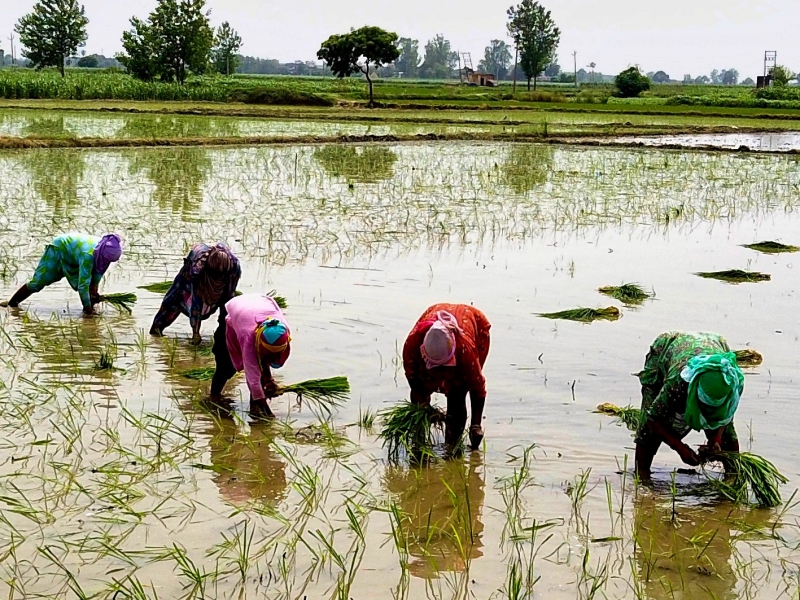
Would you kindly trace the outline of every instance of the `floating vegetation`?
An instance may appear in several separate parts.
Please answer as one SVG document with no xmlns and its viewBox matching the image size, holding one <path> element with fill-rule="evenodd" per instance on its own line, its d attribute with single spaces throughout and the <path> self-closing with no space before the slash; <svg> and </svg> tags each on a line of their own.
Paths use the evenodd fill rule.
<svg viewBox="0 0 800 600">
<path fill-rule="evenodd" d="M 590 323 L 597 320 L 617 321 L 621 317 L 621 313 L 618 308 L 611 306 L 609 307 L 596 309 L 588 308 L 582 308 L 572 309 L 551 313 L 539 313 L 538 316 L 549 319 L 555 319 L 568 320 L 585 323 Z"/>
<path fill-rule="evenodd" d="M 615 417 L 630 430 L 634 432 L 638 430 L 641 420 L 641 410 L 637 408 L 629 406 L 623 408 L 609 403 L 605 403 L 598 406 L 595 412 L 610 415 Z"/>
<path fill-rule="evenodd" d="M 628 283 L 620 286 L 605 286 L 598 289 L 600 293 L 607 295 L 627 305 L 637 305 L 641 304 L 646 300 L 654 296 L 646 291 L 640 286 L 634 283 Z"/>
<path fill-rule="evenodd" d="M 724 452 L 709 458 L 707 462 L 719 462 L 724 466 L 726 476 L 723 480 L 713 476 L 708 477 L 710 484 L 723 496 L 734 503 L 743 504 L 750 504 L 750 493 L 755 498 L 755 502 L 759 507 L 770 508 L 781 505 L 780 485 L 788 483 L 788 479 L 780 473 L 771 462 L 753 453 Z"/>
<path fill-rule="evenodd" d="M 103 302 L 111 305 L 121 312 L 131 314 L 133 307 L 137 300 L 136 294 L 132 293 L 116 293 L 114 294 L 108 294 L 101 297 Z"/>
<path fill-rule="evenodd" d="M 750 349 L 734 350 L 737 359 L 737 363 L 739 366 L 750 367 L 760 366 L 763 362 L 763 356 L 757 351 Z"/>
<path fill-rule="evenodd" d="M 694 274 L 700 277 L 710 279 L 714 279 L 734 284 L 743 283 L 753 283 L 771 280 L 771 275 L 757 272 L 734 269 L 714 272 L 699 272 Z"/>
<path fill-rule="evenodd" d="M 185 378 L 200 381 L 210 381 L 213 377 L 215 371 L 215 367 L 199 367 L 195 368 L 192 368 L 180 371 L 180 375 Z"/>
<path fill-rule="evenodd" d="M 445 419 L 445 413 L 440 409 L 429 404 L 422 405 L 406 401 L 378 413 L 383 423 L 379 436 L 388 450 L 390 458 L 397 459 L 403 453 L 417 460 L 432 457 L 432 449 L 435 443 L 434 429 L 442 430 Z"/>
<path fill-rule="evenodd" d="M 768 254 L 791 253 L 800 251 L 800 247 L 791 245 L 787 245 L 773 241 L 763 241 L 758 243 L 742 245 L 743 247 L 760 252 Z"/>
</svg>

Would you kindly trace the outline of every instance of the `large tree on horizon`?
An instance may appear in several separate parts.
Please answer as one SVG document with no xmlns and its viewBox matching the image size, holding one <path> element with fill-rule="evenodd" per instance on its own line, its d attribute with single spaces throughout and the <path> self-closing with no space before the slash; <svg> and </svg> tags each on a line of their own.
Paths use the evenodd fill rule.
<svg viewBox="0 0 800 600">
<path fill-rule="evenodd" d="M 405 77 L 409 78 L 413 78 L 417 76 L 419 72 L 420 63 L 419 48 L 419 41 L 411 38 L 400 38 L 396 44 L 401 54 L 395 62 L 396 71 L 402 72 Z"/>
<path fill-rule="evenodd" d="M 344 78 L 360 71 L 365 77 L 369 86 L 369 107 L 374 106 L 373 76 L 380 66 L 394 62 L 400 55 L 400 51 L 397 46 L 398 34 L 373 26 L 366 26 L 345 34 L 335 34 L 329 37 L 321 46 L 317 54 L 317 58 L 326 62 L 337 77 Z"/>
<path fill-rule="evenodd" d="M 237 31 L 230 27 L 229 23 L 226 20 L 217 30 L 214 40 L 214 46 L 211 52 L 212 62 L 216 71 L 229 76 L 236 71 L 239 61 L 239 51 L 242 45 L 242 40 Z"/>
<path fill-rule="evenodd" d="M 519 5 L 510 7 L 507 12 L 508 20 L 507 29 L 509 35 L 513 40 L 519 56 L 519 64 L 526 77 L 529 91 L 531 80 L 533 80 L 535 90 L 537 80 L 547 67 L 556 61 L 556 52 L 560 39 L 560 30 L 555 25 L 550 12 L 536 1 L 532 0 L 522 0 Z"/>
<path fill-rule="evenodd" d="M 452 51 L 450 41 L 445 38 L 442 34 L 438 34 L 426 43 L 424 60 L 420 68 L 421 75 L 426 78 L 433 79 L 448 79 L 457 68 L 458 62 L 458 52 Z"/>
<path fill-rule="evenodd" d="M 15 26 L 15 31 L 20 35 L 20 42 L 24 48 L 22 54 L 37 69 L 50 66 L 57 67 L 63 77 L 65 73 L 65 63 L 67 58 L 76 54 L 79 47 L 84 45 L 87 39 L 86 27 L 88 23 L 83 6 L 75 0 L 39 0 L 34 6 L 32 12 L 22 17 Z"/>
<path fill-rule="evenodd" d="M 509 67 L 512 61 L 510 46 L 504 40 L 490 40 L 490 44 L 485 49 L 483 58 L 480 62 L 478 67 L 481 71 L 493 74 L 498 80 L 502 79 L 507 75 Z"/>
</svg>

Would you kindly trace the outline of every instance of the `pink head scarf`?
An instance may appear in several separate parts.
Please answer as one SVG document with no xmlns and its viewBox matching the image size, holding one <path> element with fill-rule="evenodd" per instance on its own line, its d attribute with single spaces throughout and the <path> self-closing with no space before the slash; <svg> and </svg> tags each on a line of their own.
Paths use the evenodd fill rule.
<svg viewBox="0 0 800 600">
<path fill-rule="evenodd" d="M 107 271 L 111 263 L 116 262 L 120 259 L 122 252 L 121 238 L 117 235 L 112 233 L 103 236 L 95 247 L 93 255 L 96 272 L 102 275 Z"/>
<path fill-rule="evenodd" d="M 421 349 L 421 354 L 426 364 L 426 368 L 430 369 L 440 366 L 446 366 L 451 367 L 456 365 L 456 343 L 455 332 L 463 333 L 457 322 L 456 318 L 450 313 L 445 311 L 437 311 L 436 320 L 425 335 Z"/>
</svg>

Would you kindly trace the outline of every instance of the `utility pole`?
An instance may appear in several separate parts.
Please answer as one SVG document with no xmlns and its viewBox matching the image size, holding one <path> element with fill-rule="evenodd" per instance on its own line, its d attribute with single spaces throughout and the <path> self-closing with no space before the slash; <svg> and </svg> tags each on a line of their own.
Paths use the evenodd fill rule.
<svg viewBox="0 0 800 600">
<path fill-rule="evenodd" d="M 573 51 L 574 67 L 574 82 L 576 89 L 578 88 L 577 71 L 577 51 Z"/>
<path fill-rule="evenodd" d="M 513 79 L 512 96 L 516 91 L 517 75 L 518 53 L 518 46 L 515 41 L 515 51 L 514 70 Z"/>
<path fill-rule="evenodd" d="M 15 64 L 15 57 L 14 42 L 14 38 L 13 31 L 9 38 L 10 42 L 11 60 L 11 65 L 14 66 Z"/>
</svg>

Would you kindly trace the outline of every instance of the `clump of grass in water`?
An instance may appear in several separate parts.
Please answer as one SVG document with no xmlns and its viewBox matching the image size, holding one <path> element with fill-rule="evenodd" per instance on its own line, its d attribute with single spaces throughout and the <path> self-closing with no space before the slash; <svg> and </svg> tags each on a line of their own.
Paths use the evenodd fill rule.
<svg viewBox="0 0 800 600">
<path fill-rule="evenodd" d="M 588 308 L 582 308 L 572 309 L 551 313 L 538 313 L 538 316 L 550 319 L 555 319 L 568 320 L 585 323 L 590 323 L 597 320 L 617 321 L 621 317 L 621 313 L 618 308 L 611 306 L 609 307 L 596 309 Z"/>
<path fill-rule="evenodd" d="M 215 371 L 215 367 L 197 367 L 184 370 L 180 372 L 180 375 L 188 379 L 200 381 L 210 381 L 213 377 Z"/>
<path fill-rule="evenodd" d="M 431 405 L 421 405 L 410 402 L 403 402 L 378 413 L 383 423 L 379 436 L 383 442 L 383 446 L 388 448 L 389 456 L 394 459 L 398 459 L 402 452 L 417 460 L 431 457 L 433 446 L 435 442 L 433 428 L 442 429 L 445 417 L 444 411 Z"/>
<path fill-rule="evenodd" d="M 113 294 L 108 294 L 101 297 L 102 302 L 106 303 L 111 305 L 121 312 L 124 312 L 128 314 L 132 314 L 132 309 L 137 300 L 136 294 L 132 293 L 117 293 Z"/>
<path fill-rule="evenodd" d="M 713 272 L 699 272 L 694 274 L 700 277 L 710 279 L 714 279 L 730 283 L 753 283 L 771 280 L 771 274 L 733 269 L 729 270 Z"/>
<path fill-rule="evenodd" d="M 101 351 L 99 359 L 95 364 L 95 371 L 103 371 L 112 370 L 114 367 L 114 362 L 116 353 L 114 348 L 107 347 Z"/>
<path fill-rule="evenodd" d="M 792 253 L 800 251 L 800 247 L 791 245 L 787 245 L 773 241 L 763 241 L 758 243 L 743 245 L 743 247 L 760 252 L 768 254 L 788 253 Z"/>
<path fill-rule="evenodd" d="M 598 289 L 600 293 L 607 295 L 627 305 L 639 305 L 654 295 L 649 293 L 636 283 L 627 283 L 620 286 L 605 286 Z"/>
</svg>

